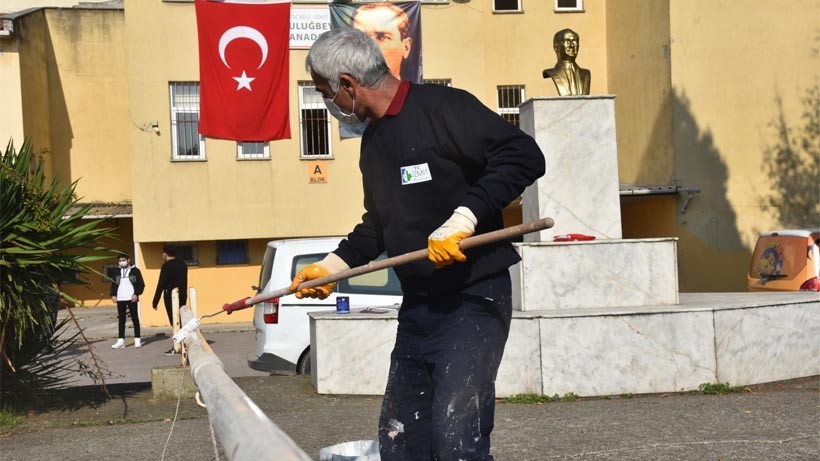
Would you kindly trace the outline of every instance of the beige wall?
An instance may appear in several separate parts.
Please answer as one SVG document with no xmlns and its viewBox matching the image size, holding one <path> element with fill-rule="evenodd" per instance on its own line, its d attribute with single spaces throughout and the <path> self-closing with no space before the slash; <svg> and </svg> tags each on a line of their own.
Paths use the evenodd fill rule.
<svg viewBox="0 0 820 461">
<path fill-rule="evenodd" d="M 48 64 L 50 101 L 49 106 L 52 119 L 51 148 L 55 157 L 68 156 L 71 181 L 80 180 L 76 191 L 83 201 L 124 202 L 131 198 L 131 180 L 128 141 L 128 128 L 127 73 L 125 55 L 124 17 L 122 10 L 79 10 L 47 9 L 50 46 Z"/>
<path fill-rule="evenodd" d="M 743 290 L 745 273 L 757 233 L 779 227 L 775 213 L 760 206 L 760 200 L 768 194 L 779 194 L 763 171 L 763 150 L 776 139 L 769 125 L 778 115 L 775 98 L 782 97 L 785 118 L 792 123 L 798 123 L 801 110 L 800 101 L 804 91 L 818 82 L 820 59 L 817 55 L 820 0 L 789 2 L 773 11 L 771 2 L 760 0 L 672 0 L 670 4 L 673 105 L 674 120 L 675 178 L 680 183 L 701 188 L 702 192 L 692 201 L 685 214 L 679 216 L 681 244 L 681 288 L 685 290 Z"/>
<path fill-rule="evenodd" d="M 669 9 L 667 1 L 649 0 L 620 0 L 606 2 L 606 28 L 608 91 L 616 96 L 617 141 L 619 156 L 619 175 L 622 183 L 633 184 L 670 184 L 673 174 L 672 135 L 672 97 L 670 75 L 671 70 L 670 61 Z"/>
<path fill-rule="evenodd" d="M 48 150 L 48 154 L 44 155 L 44 171 L 49 177 L 53 177 L 55 171 L 61 171 L 64 179 L 71 176 L 65 172 L 70 170 L 66 156 L 62 157 L 62 163 L 55 162 L 55 156 L 52 152 L 51 145 L 52 120 L 50 116 L 49 67 L 47 63 L 49 44 L 47 23 L 43 9 L 16 20 L 15 33 L 19 44 L 21 87 L 20 97 L 24 136 L 31 140 L 33 149 L 37 152 Z"/>
<path fill-rule="evenodd" d="M 18 43 L 17 39 L 0 37 L 0 101 L 4 101 L 0 110 L 0 151 L 5 152 L 6 145 L 11 139 L 18 150 L 24 141 L 23 131 L 22 101 L 21 86 L 20 57 L 18 50 Z"/>
<path fill-rule="evenodd" d="M 21 83 L 19 107 L 22 113 L 24 135 L 31 139 L 36 150 L 45 149 L 48 175 L 60 174 L 64 184 L 80 179 L 76 192 L 84 201 L 121 202 L 131 200 L 131 180 L 128 141 L 128 110 L 123 11 L 113 10 L 41 9 L 18 19 L 15 33 L 19 38 Z"/>
</svg>

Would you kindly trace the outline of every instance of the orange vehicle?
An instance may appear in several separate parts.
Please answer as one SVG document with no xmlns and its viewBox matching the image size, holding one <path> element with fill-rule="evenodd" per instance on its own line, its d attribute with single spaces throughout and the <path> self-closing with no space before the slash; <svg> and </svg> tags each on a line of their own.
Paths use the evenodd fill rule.
<svg viewBox="0 0 820 461">
<path fill-rule="evenodd" d="M 820 292 L 820 228 L 810 229 L 781 230 L 762 233 L 759 237 L 753 254 L 747 279 L 747 286 L 750 291 L 809 291 Z"/>
</svg>

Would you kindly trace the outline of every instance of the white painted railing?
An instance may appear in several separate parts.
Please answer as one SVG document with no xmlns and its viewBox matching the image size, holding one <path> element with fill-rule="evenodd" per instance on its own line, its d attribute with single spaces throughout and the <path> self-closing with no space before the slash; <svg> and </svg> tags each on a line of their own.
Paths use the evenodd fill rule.
<svg viewBox="0 0 820 461">
<path fill-rule="evenodd" d="M 227 374 L 221 361 L 213 352 L 198 329 L 184 339 L 192 377 L 204 401 L 217 438 L 222 446 L 228 460 L 255 460 L 267 459 L 283 461 L 310 461 L 311 459 L 286 433 L 276 426 Z M 183 306 L 180 310 L 182 325 L 186 324 L 195 318 L 189 308 Z"/>
</svg>

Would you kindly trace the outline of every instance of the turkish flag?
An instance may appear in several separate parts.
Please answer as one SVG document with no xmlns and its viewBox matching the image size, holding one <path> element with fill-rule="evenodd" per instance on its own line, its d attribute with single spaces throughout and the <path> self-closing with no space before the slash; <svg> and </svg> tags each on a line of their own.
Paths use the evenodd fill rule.
<svg viewBox="0 0 820 461">
<path fill-rule="evenodd" d="M 246 4 L 197 0 L 195 4 L 199 43 L 200 83 L 200 108 L 199 133 L 205 136 L 242 141 L 264 141 L 290 138 L 289 114 L 289 34 L 290 2 L 255 4 Z"/>
</svg>

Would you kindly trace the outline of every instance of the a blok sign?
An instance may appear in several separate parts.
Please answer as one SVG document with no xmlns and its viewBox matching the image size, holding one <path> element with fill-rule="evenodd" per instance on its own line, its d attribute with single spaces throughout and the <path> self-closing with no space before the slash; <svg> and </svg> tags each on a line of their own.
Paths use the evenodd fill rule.
<svg viewBox="0 0 820 461">
<path fill-rule="evenodd" d="M 289 34 L 290 2 L 256 4 L 220 2 L 197 0 L 196 5 L 200 66 L 200 110 L 199 133 L 205 136 L 240 141 L 265 141 L 290 138 L 288 81 L 289 77 Z"/>
</svg>

